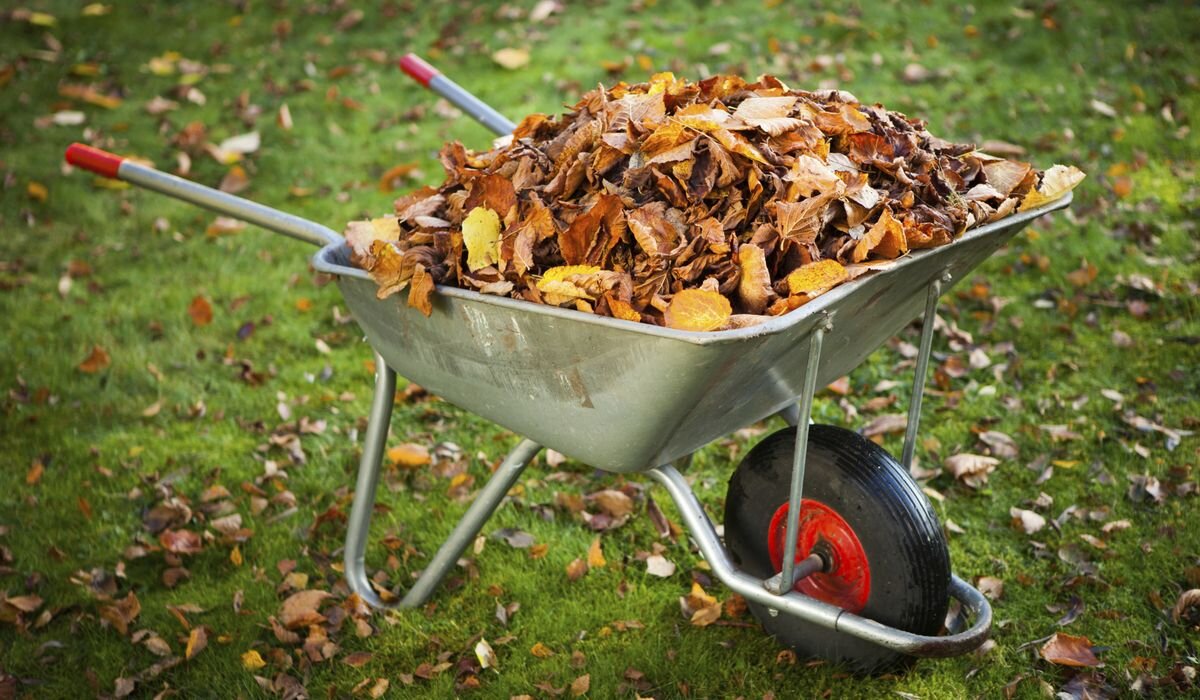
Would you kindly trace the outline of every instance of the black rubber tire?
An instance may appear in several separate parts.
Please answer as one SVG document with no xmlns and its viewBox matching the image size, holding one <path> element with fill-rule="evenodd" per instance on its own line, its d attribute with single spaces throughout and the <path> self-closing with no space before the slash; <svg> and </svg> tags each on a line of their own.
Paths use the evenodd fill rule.
<svg viewBox="0 0 1200 700">
<path fill-rule="evenodd" d="M 927 635 L 936 634 L 944 623 L 949 601 L 950 561 L 945 539 L 929 501 L 908 474 L 886 451 L 854 432 L 828 425 L 811 425 L 803 497 L 818 500 L 837 512 L 857 534 L 870 568 L 870 592 L 861 616 L 910 632 Z M 791 427 L 769 436 L 750 451 L 729 480 L 725 510 L 725 543 L 736 564 L 747 573 L 764 579 L 776 574 L 768 552 L 768 531 L 773 514 L 788 499 L 796 431 Z M 802 657 L 819 658 L 843 664 L 855 672 L 869 674 L 897 670 L 910 664 L 913 658 L 841 633 L 781 614 L 772 618 L 765 608 L 751 603 L 749 608 L 767 632 Z"/>
</svg>

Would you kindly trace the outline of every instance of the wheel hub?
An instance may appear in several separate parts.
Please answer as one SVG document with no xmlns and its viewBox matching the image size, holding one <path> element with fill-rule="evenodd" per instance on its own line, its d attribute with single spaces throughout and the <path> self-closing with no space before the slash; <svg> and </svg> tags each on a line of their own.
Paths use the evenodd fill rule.
<svg viewBox="0 0 1200 700">
<path fill-rule="evenodd" d="M 801 561 L 814 552 L 820 554 L 826 565 L 825 569 L 800 580 L 793 586 L 796 591 L 854 613 L 859 613 L 865 607 L 870 594 L 870 572 L 867 558 L 860 541 L 850 526 L 838 513 L 821 502 L 802 498 L 797 538 L 796 561 Z M 781 571 L 785 546 L 784 535 L 789 504 L 783 503 L 775 513 L 768 528 L 768 548 L 771 561 L 776 571 Z"/>
</svg>

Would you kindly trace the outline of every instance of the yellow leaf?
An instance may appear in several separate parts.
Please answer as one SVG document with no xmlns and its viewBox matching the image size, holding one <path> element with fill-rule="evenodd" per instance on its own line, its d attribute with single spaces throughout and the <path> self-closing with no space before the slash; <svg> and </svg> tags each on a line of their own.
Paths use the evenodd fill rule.
<svg viewBox="0 0 1200 700">
<path fill-rule="evenodd" d="M 48 190 L 45 185 L 35 181 L 30 181 L 27 185 L 27 193 L 30 198 L 39 202 L 43 202 L 47 201 L 48 195 Z"/>
<path fill-rule="evenodd" d="M 241 655 L 242 664 L 245 669 L 253 671 L 265 667 L 266 663 L 258 651 L 254 650 L 249 650 Z"/>
<path fill-rule="evenodd" d="M 463 241 L 467 251 L 467 267 L 473 272 L 493 264 L 500 259 L 500 221 L 497 213 L 485 207 L 474 207 L 462 224 Z"/>
<path fill-rule="evenodd" d="M 242 554 L 238 545 L 236 545 L 231 552 L 229 557 L 231 562 L 234 566 L 241 566 L 244 560 Z"/>
<path fill-rule="evenodd" d="M 531 654 L 539 658 L 548 658 L 554 655 L 555 652 L 541 642 L 536 642 L 531 649 Z"/>
<path fill-rule="evenodd" d="M 82 8 L 82 16 L 89 17 L 96 17 L 109 14 L 112 10 L 112 6 L 99 3 L 91 3 Z"/>
<path fill-rule="evenodd" d="M 601 568 L 606 566 L 606 560 L 602 552 L 600 537 L 596 536 L 592 542 L 588 552 L 587 561 L 590 568 Z"/>
<path fill-rule="evenodd" d="M 39 12 L 31 12 L 28 17 L 28 22 L 36 26 L 47 27 L 52 27 L 56 25 L 57 21 L 56 17 L 47 13 Z"/>
<path fill-rule="evenodd" d="M 1086 176 L 1082 171 L 1075 167 L 1056 164 L 1044 173 L 1041 184 L 1035 190 L 1027 193 L 1018 210 L 1023 211 L 1035 208 L 1056 200 L 1064 196 L 1076 187 Z"/>
<path fill-rule="evenodd" d="M 792 294 L 810 294 L 828 289 L 849 279 L 849 274 L 841 264 L 834 260 L 822 260 L 800 267 L 787 276 L 788 288 Z"/>
<path fill-rule="evenodd" d="M 686 289 L 675 294 L 664 312 L 664 319 L 668 327 L 680 330 L 695 331 L 709 331 L 718 329 L 726 323 L 732 314 L 732 309 L 728 300 L 718 292 L 701 289 Z"/>
<path fill-rule="evenodd" d="M 569 266 L 559 266 L 548 269 L 539 282 L 549 282 L 563 280 L 572 275 L 588 275 L 598 273 L 601 268 L 597 266 L 585 265 L 573 265 Z"/>
<path fill-rule="evenodd" d="M 530 59 L 530 55 L 528 49 L 514 48 L 503 48 L 492 54 L 492 59 L 501 66 L 509 70 L 516 70 L 528 64 Z"/>
</svg>

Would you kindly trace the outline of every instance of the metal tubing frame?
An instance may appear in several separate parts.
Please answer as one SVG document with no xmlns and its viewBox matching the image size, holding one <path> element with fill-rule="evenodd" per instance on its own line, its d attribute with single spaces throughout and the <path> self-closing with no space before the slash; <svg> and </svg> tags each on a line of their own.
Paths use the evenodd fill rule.
<svg viewBox="0 0 1200 700">
<path fill-rule="evenodd" d="M 368 604 L 375 608 L 415 607 L 424 604 L 485 524 L 523 472 L 542 447 L 529 440 L 523 440 L 507 455 L 412 586 L 398 603 L 385 601 L 372 588 L 365 566 L 365 551 L 394 400 L 396 374 L 377 351 L 375 355 L 376 370 L 375 389 L 356 484 L 344 548 L 344 569 L 349 588 Z"/>
<path fill-rule="evenodd" d="M 925 384 L 932 344 L 937 307 L 944 282 L 948 284 L 952 279 L 948 271 L 943 271 L 941 276 L 931 281 L 928 287 L 918 356 L 915 369 L 904 440 L 901 463 L 906 471 L 911 470 L 915 449 L 915 442 L 920 419 Z"/>
<path fill-rule="evenodd" d="M 670 465 L 663 465 L 646 472 L 667 490 L 678 508 L 687 529 L 717 578 L 732 590 L 750 601 L 835 631 L 839 631 L 901 653 L 926 657 L 944 657 L 958 655 L 975 649 L 987 638 L 992 622 L 992 610 L 985 597 L 960 578 L 952 575 L 948 593 L 976 618 L 974 624 L 964 632 L 946 636 L 918 635 L 881 624 L 791 590 L 779 595 L 766 590 L 761 579 L 743 572 L 734 565 L 707 515 L 682 474 Z"/>
<path fill-rule="evenodd" d="M 129 160 L 120 162 L 118 178 L 142 187 L 264 228 L 318 246 L 343 242 L 342 236 L 324 225 L 181 178 Z"/>
<path fill-rule="evenodd" d="M 795 426 L 796 430 L 795 447 L 793 453 L 793 468 L 789 494 L 789 507 L 784 534 L 784 550 L 781 573 L 778 579 L 769 579 L 777 582 L 778 587 L 770 592 L 781 595 L 792 589 L 796 580 L 796 564 L 795 560 L 797 544 L 795 535 L 798 531 L 806 464 L 808 433 L 824 334 L 833 327 L 828 316 L 813 329 L 810 340 L 807 370 L 804 379 Z"/>
</svg>

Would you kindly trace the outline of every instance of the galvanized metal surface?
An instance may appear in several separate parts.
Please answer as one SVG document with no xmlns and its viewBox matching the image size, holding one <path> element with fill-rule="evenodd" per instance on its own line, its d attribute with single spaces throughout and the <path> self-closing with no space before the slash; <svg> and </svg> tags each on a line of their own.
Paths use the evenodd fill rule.
<svg viewBox="0 0 1200 700">
<path fill-rule="evenodd" d="M 370 524 L 394 400 L 396 375 L 377 352 L 375 389 L 349 519 L 343 558 L 346 578 L 350 589 L 372 607 L 414 607 L 424 604 L 432 595 L 438 584 L 452 568 L 529 464 L 542 448 L 528 439 L 519 443 L 500 464 L 417 579 L 398 603 L 384 601 L 372 588 L 365 566 L 365 554 Z"/>
<path fill-rule="evenodd" d="M 871 352 L 922 312 L 930 283 L 944 274 L 959 280 L 1035 218 L 1070 204 L 1070 197 L 971 231 L 949 246 L 913 253 L 886 271 L 872 273 L 837 288 L 793 312 L 750 328 L 708 333 L 685 332 L 439 286 L 431 318 L 406 305 L 403 296 L 377 300 L 375 283 L 363 271 L 350 265 L 344 244 L 328 245 L 313 258 L 314 268 L 336 275 L 344 297 L 371 344 L 398 373 L 447 400 L 579 461 L 613 472 L 642 471 L 684 456 L 713 440 L 781 410 L 801 396 L 808 363 L 808 335 L 827 315 L 833 319 L 815 381 L 819 387 L 856 367 Z"/>
<path fill-rule="evenodd" d="M 327 227 L 312 221 L 265 206 L 125 159 L 120 165 L 118 173 L 121 179 L 153 191 L 220 213 L 317 246 L 340 245 L 344 242 L 342 236 Z"/>
<path fill-rule="evenodd" d="M 795 426 L 796 434 L 792 473 L 789 492 L 789 508 L 786 518 L 784 534 L 784 553 L 780 575 L 782 581 L 796 581 L 794 573 L 798 529 L 806 467 L 808 438 L 813 400 L 817 386 L 815 382 L 819 370 L 824 336 L 832 327 L 827 319 L 815 327 L 809 336 L 807 369 L 799 401 L 797 419 Z M 792 585 L 780 588 L 780 593 L 790 590 Z"/>
<path fill-rule="evenodd" d="M 728 587 L 748 600 L 829 629 L 840 631 L 896 651 L 917 656 L 941 657 L 961 654 L 978 647 L 988 636 L 992 620 L 991 606 L 980 593 L 956 576 L 951 578 L 950 595 L 961 602 L 976 620 L 968 630 L 954 635 L 940 636 L 917 635 L 878 623 L 793 591 L 780 596 L 767 590 L 762 579 L 745 574 L 733 564 L 706 514 L 682 475 L 670 465 L 648 470 L 649 475 L 666 488 L 678 508 L 688 531 L 715 575 Z"/>
<path fill-rule="evenodd" d="M 923 316 L 923 324 L 914 375 L 908 414 L 906 424 L 901 463 L 907 473 L 911 468 L 914 454 L 929 359 L 931 352 L 937 306 L 942 290 L 942 284 L 952 282 L 947 273 L 931 282 L 927 292 L 925 310 Z"/>
</svg>

